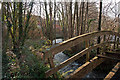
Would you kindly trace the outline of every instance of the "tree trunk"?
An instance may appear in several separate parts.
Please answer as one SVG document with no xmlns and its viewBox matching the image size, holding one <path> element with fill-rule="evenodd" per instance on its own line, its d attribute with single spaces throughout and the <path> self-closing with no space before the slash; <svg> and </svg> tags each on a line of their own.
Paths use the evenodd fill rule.
<svg viewBox="0 0 120 80">
<path fill-rule="evenodd" d="M 54 0 L 54 35 L 55 45 L 56 43 L 56 0 Z"/>
<path fill-rule="evenodd" d="M 28 32 L 29 22 L 31 15 L 33 7 L 33 2 L 29 3 L 32 4 L 30 6 L 30 10 L 27 15 L 27 18 L 25 26 L 23 33 L 23 35 L 24 33 L 23 38 L 21 42 L 22 46 L 23 46 L 26 39 L 27 34 Z"/>
<path fill-rule="evenodd" d="M 67 39 L 69 39 L 69 29 L 68 22 L 69 24 L 68 20 L 69 16 L 68 18 L 68 9 L 67 2 L 65 2 L 65 6 L 66 10 L 65 15 L 66 16 L 65 23 L 66 35 L 65 41 Z"/>
<path fill-rule="evenodd" d="M 48 39 L 49 37 L 48 33 L 49 34 L 48 28 L 49 30 L 49 22 L 48 24 L 49 18 L 47 10 L 47 4 L 45 0 L 44 5 L 45 3 L 45 7 L 46 19 L 46 32 L 47 34 L 46 35 Z"/>
<path fill-rule="evenodd" d="M 78 22 L 77 33 L 77 37 L 80 33 L 80 29 L 81 23 L 80 25 L 81 21 L 81 12 L 82 4 L 81 6 L 82 2 L 81 1 L 80 6 L 79 15 Z"/>
<path fill-rule="evenodd" d="M 69 34 L 70 34 L 69 37 L 70 38 L 74 37 L 73 36 L 73 32 L 74 34 L 73 30 L 72 21 L 72 1 L 70 2 L 69 11 L 69 18 L 70 16 L 69 21 L 70 26 L 69 29 L 70 27 L 69 31 L 70 29 Z"/>
<path fill-rule="evenodd" d="M 80 35 L 79 34 L 79 24 L 78 11 L 78 2 L 76 2 L 76 28 L 77 26 L 76 32 L 76 36 Z"/>
<path fill-rule="evenodd" d="M 98 31 L 101 31 L 101 21 L 102 9 L 102 0 L 100 0 L 100 5 L 99 18 L 98 27 Z M 97 42 L 99 45 L 100 41 L 100 37 L 99 35 Z M 97 48 L 97 54 L 99 54 L 99 48 Z"/>
<path fill-rule="evenodd" d="M 74 13 L 72 26 L 73 28 L 73 37 L 75 34 L 76 30 L 75 21 L 75 17 L 77 13 L 76 14 L 77 10 L 77 1 L 75 1 Z"/>
<path fill-rule="evenodd" d="M 82 5 L 82 9 L 81 22 L 81 30 L 80 35 L 81 35 L 85 32 L 83 31 L 84 29 L 84 25 L 83 27 L 84 21 L 83 23 L 84 19 L 83 21 L 84 17 L 84 3 L 86 2 L 82 2 L 81 5 Z"/>
<path fill-rule="evenodd" d="M 86 13 L 85 12 L 84 31 L 85 33 L 89 31 L 86 31 L 86 29 L 88 27 L 87 25 L 88 25 L 88 0 L 86 4 Z M 87 26 L 87 27 L 86 26 Z"/>
<path fill-rule="evenodd" d="M 52 16 L 52 2 L 50 0 L 49 6 L 50 10 L 49 8 L 50 12 L 50 37 L 51 43 L 52 45 L 53 37 L 53 29 Z"/>
<path fill-rule="evenodd" d="M 21 41 L 23 29 L 22 22 L 22 2 L 20 2 L 19 5 L 19 41 Z M 20 44 L 21 44 L 21 43 L 20 42 Z"/>
</svg>

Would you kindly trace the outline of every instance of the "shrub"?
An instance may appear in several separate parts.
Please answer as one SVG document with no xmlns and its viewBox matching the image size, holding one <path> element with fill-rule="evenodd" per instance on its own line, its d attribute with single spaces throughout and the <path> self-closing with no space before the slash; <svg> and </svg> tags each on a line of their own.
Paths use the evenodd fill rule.
<svg viewBox="0 0 120 80">
<path fill-rule="evenodd" d="M 36 58 L 38 57 L 32 53 L 26 46 L 24 46 L 21 51 L 23 51 L 20 53 L 22 53 L 20 58 L 19 60 L 17 59 L 15 54 L 11 51 L 7 52 L 7 56 L 9 61 L 8 65 L 7 72 L 3 77 L 4 78 L 12 79 L 17 78 L 33 78 L 38 79 L 45 78 L 45 70 L 46 72 L 49 68 L 44 65 L 40 58 Z"/>
</svg>

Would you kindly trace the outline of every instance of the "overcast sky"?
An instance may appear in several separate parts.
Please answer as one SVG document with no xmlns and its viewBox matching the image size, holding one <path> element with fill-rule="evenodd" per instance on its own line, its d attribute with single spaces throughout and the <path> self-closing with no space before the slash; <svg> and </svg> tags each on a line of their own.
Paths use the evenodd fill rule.
<svg viewBox="0 0 120 80">
<path fill-rule="evenodd" d="M 107 15 L 113 18 L 115 17 L 115 13 L 114 12 L 118 13 L 118 10 L 120 10 L 120 8 L 118 8 L 118 5 L 114 6 L 116 2 L 116 5 L 119 1 L 120 3 L 120 0 L 103 0 L 103 13 L 105 11 L 109 12 L 105 15 Z M 91 2 L 92 1 L 96 2 L 98 8 L 99 8 L 99 0 L 88 0 Z M 108 5 L 109 4 L 111 4 L 111 6 L 107 8 L 104 8 L 104 7 Z M 42 14 L 44 17 L 45 13 L 43 11 L 45 10 L 42 9 Z M 34 11 L 40 11 L 38 10 L 40 9 L 36 8 L 37 10 Z M 59 2 L 61 0 L 55 0 L 58 1 Z M 49 10 L 49 5 L 48 7 L 48 12 Z M 38 8 L 40 6 L 37 5 Z M 34 13 L 37 14 L 37 13 L 38 12 Z M 110 9 L 113 8 L 112 10 Z M 74 8 L 72 9 L 74 10 Z M 69 0 L 69 1 L 70 1 L 71 0 Z M 74 1 L 75 1 L 76 0 L 74 0 Z M 73 7 L 74 7 L 74 6 L 73 5 Z M 99 10 L 100 9 L 98 9 L 98 10 Z M 107 9 L 108 10 L 106 10 L 106 9 Z M 116 10 L 116 11 L 115 12 L 115 10 Z M 75 11 L 73 11 L 73 12 L 74 12 Z M 119 11 L 119 13 L 120 13 L 120 12 Z M 54 0 L 53 0 L 53 1 L 54 1 Z"/>
<path fill-rule="evenodd" d="M 109 15 L 110 17 L 114 17 L 114 13 L 113 12 L 115 12 L 116 9 L 117 13 L 120 13 L 120 5 L 119 5 L 119 8 L 118 5 L 117 6 L 114 6 L 115 5 L 115 1 L 116 3 L 120 2 L 120 0 L 103 0 L 103 9 L 105 6 L 108 5 L 109 3 L 113 3 L 111 4 L 111 7 L 109 7 L 107 11 L 108 11 L 108 14 L 107 15 Z M 89 2 L 97 2 L 97 7 L 99 7 L 99 2 L 100 0 L 88 0 Z M 60 1 L 71 1 L 71 0 L 56 0 L 57 2 L 60 2 Z M 34 0 L 35 2 L 42 1 L 42 2 L 45 1 L 45 0 Z M 10 0 L 2 0 L 2 1 L 10 1 Z M 31 1 L 31 0 L 23 0 L 23 1 Z M 113 8 L 113 11 L 112 12 L 110 8 Z M 16 0 L 16 1 L 22 1 L 22 0 Z M 47 2 L 50 1 L 50 0 L 46 0 Z M 80 2 L 80 0 L 77 0 L 78 2 Z M 1 9 L 1 4 L 0 4 L 0 9 Z M 51 1 L 54 1 L 54 0 L 51 0 Z M 72 0 L 74 2 L 75 0 Z M 84 1 L 87 1 L 87 0 L 84 0 Z M 12 2 L 13 0 L 11 0 Z M 44 13 L 42 13 L 44 15 Z M 34 13 L 37 14 L 37 13 Z M 113 7 L 114 7 L 114 8 Z M 104 10 L 105 11 L 105 10 Z M 43 12 L 43 11 L 42 12 Z"/>
</svg>

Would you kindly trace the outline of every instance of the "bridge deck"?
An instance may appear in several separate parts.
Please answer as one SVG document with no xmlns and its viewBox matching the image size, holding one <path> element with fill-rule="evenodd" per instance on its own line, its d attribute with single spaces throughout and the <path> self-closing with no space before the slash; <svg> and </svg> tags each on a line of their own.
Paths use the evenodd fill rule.
<svg viewBox="0 0 120 80">
<path fill-rule="evenodd" d="M 115 66 L 104 79 L 104 80 L 108 80 L 112 79 L 112 78 L 118 70 L 120 67 L 120 62 L 118 62 Z"/>
</svg>

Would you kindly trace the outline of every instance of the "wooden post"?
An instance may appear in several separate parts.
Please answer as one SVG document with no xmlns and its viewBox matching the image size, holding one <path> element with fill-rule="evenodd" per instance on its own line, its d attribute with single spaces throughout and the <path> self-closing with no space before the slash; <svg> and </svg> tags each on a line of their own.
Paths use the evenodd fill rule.
<svg viewBox="0 0 120 80">
<path fill-rule="evenodd" d="M 53 60 L 54 56 L 52 56 L 49 58 L 48 59 L 50 66 L 50 68 L 54 68 L 55 66 Z M 56 80 L 57 77 L 56 74 L 53 74 L 53 76 Z"/>
<path fill-rule="evenodd" d="M 106 35 L 104 35 L 104 39 L 102 40 L 106 41 Z"/>
<path fill-rule="evenodd" d="M 106 45 L 102 47 L 104 48 L 103 49 L 101 53 L 102 54 L 106 51 L 107 45 Z M 104 35 L 103 40 L 104 43 L 106 40 L 106 35 Z"/>
<path fill-rule="evenodd" d="M 110 39 L 110 35 L 108 35 L 107 41 L 111 40 Z M 110 49 L 108 48 L 112 45 L 111 44 L 107 44 L 107 48 Z"/>
<path fill-rule="evenodd" d="M 86 62 L 89 61 L 90 55 L 89 51 L 87 54 L 86 52 Z M 86 48 L 89 48 L 89 42 L 90 41 L 86 40 L 85 45 Z"/>
<path fill-rule="evenodd" d="M 116 37 L 115 35 L 114 41 L 115 43 L 116 41 Z M 114 42 L 114 49 L 115 49 L 116 45 Z"/>
<path fill-rule="evenodd" d="M 117 48 L 119 48 L 119 38 L 117 38 Z"/>
</svg>

